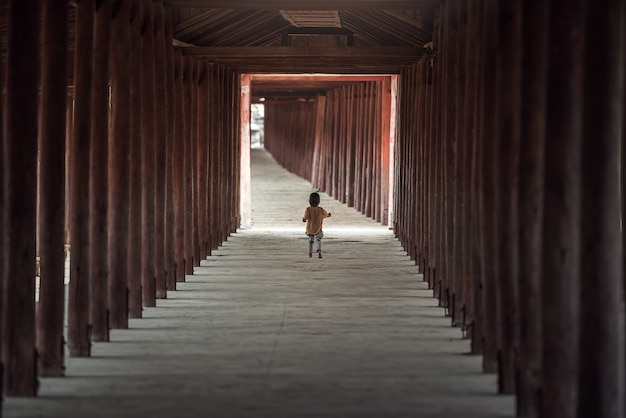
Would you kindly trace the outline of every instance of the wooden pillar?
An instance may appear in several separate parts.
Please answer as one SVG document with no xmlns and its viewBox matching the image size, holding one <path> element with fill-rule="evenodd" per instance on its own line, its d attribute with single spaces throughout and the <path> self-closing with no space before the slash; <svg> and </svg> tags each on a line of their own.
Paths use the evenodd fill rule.
<svg viewBox="0 0 626 418">
<path fill-rule="evenodd" d="M 71 253 L 68 316 L 68 344 L 71 356 L 90 356 L 89 291 L 89 203 L 87 196 L 89 196 L 89 163 L 90 147 L 92 95 L 93 49 L 93 31 L 95 7 L 95 0 L 81 0 L 78 5 L 77 16 L 74 76 L 74 89 L 75 93 L 73 133 L 70 151 L 70 200 L 70 235 Z"/>
<path fill-rule="evenodd" d="M 183 58 L 180 50 L 177 50 L 175 55 L 174 84 L 174 127 L 175 125 L 174 135 L 173 158 L 172 156 L 173 170 L 174 214 L 174 226 L 176 277 L 176 281 L 185 281 L 185 266 L 184 225 L 185 213 L 184 209 L 185 189 L 184 154 L 185 133 L 184 126 L 184 111 L 183 107 L 184 95 L 184 84 L 183 86 L 184 75 Z"/>
<path fill-rule="evenodd" d="M 155 175 L 156 166 L 155 139 L 155 39 L 153 17 L 153 5 L 152 0 L 142 0 L 142 21 L 141 66 L 141 92 L 142 164 L 142 253 L 141 259 L 142 269 L 142 295 L 143 307 L 156 307 L 156 289 L 155 252 L 156 234 L 155 230 L 156 222 L 155 215 L 156 197 L 155 190 L 156 186 Z"/>
<path fill-rule="evenodd" d="M 584 59 L 584 135 L 582 141 L 582 215 L 581 247 L 582 263 L 581 271 L 580 344 L 577 417 L 592 416 L 599 418 L 624 417 L 623 403 L 624 387 L 624 331 L 622 325 L 624 318 L 622 299 L 624 289 L 622 279 L 624 261 L 621 257 L 619 176 L 621 135 L 624 128 L 624 57 L 626 46 L 623 39 L 626 22 L 624 18 L 624 2 L 619 0 L 586 1 L 586 30 L 584 43 L 587 47 Z"/>
<path fill-rule="evenodd" d="M 192 153 L 192 146 L 193 106 L 194 83 L 193 76 L 194 60 L 189 56 L 183 56 L 183 81 L 184 85 L 183 98 L 184 139 L 183 154 L 184 186 L 184 213 L 183 217 L 184 227 L 184 274 L 189 275 L 193 274 L 193 169 L 192 160 L 194 157 Z"/>
<path fill-rule="evenodd" d="M 5 125 L 3 116 L 0 120 L 0 185 L 2 185 L 2 191 L 0 191 L 0 236 L 6 236 L 8 217 L 8 209 L 5 204 L 5 167 L 6 165 L 4 155 L 8 154 L 5 148 L 8 137 L 4 129 Z M 0 324 L 4 324 L 5 313 L 4 294 L 4 288 L 7 280 L 7 276 L 4 269 L 5 265 L 4 259 L 8 256 L 5 252 L 5 240 L 0 238 Z M 5 369 L 3 353 L 4 349 L 4 332 L 0 330 L 0 371 Z M 0 93 L 0 115 L 4 115 L 5 101 L 3 95 Z M 3 73 L 3 66 L 0 65 L 0 85 L 4 90 Z M 4 377 L 2 371 L 2 376 L 0 379 L 0 394 L 4 394 L 4 386 L 3 381 Z M 3 396 L 0 396 L 0 417 L 2 416 Z M 8 16 L 0 17 L 1 24 L 6 24 Z"/>
<path fill-rule="evenodd" d="M 174 166 L 173 162 L 175 129 L 174 108 L 174 51 L 172 45 L 173 33 L 171 13 L 168 9 L 165 13 L 165 37 L 164 41 L 165 55 L 166 112 L 167 126 L 166 160 L 165 164 L 166 176 L 165 231 L 165 256 L 166 280 L 167 290 L 176 290 L 176 273 L 175 242 L 174 233 L 175 229 L 174 218 L 175 197 L 173 172 Z"/>
<path fill-rule="evenodd" d="M 443 83 L 442 100 L 443 104 L 442 113 L 441 137 L 443 150 L 442 161 L 442 188 L 441 205 L 443 218 L 441 234 L 443 251 L 439 267 L 441 284 L 439 297 L 440 305 L 446 308 L 446 313 L 450 316 L 451 298 L 454 291 L 455 280 L 453 275 L 454 257 L 454 234 L 455 212 L 456 172 L 455 168 L 457 149 L 457 141 L 455 128 L 457 108 L 456 103 L 456 46 L 457 30 L 456 7 L 459 2 L 447 2 L 442 16 L 443 22 L 442 51 Z"/>
<path fill-rule="evenodd" d="M 380 109 L 380 103 L 379 99 L 380 95 L 380 83 L 377 81 L 372 81 L 373 88 L 372 92 L 373 96 L 372 101 L 372 136 L 373 140 L 372 144 L 371 165 L 371 185 L 372 183 L 371 197 L 369 204 L 370 217 L 375 220 L 378 220 L 378 215 L 377 211 L 380 192 L 380 169 L 379 165 L 380 161 L 380 142 L 381 138 L 380 133 L 380 118 L 381 114 Z"/>
<path fill-rule="evenodd" d="M 389 216 L 390 193 L 393 191 L 391 186 L 390 177 L 392 173 L 390 154 L 392 150 L 393 138 L 393 133 L 391 128 L 392 108 L 392 82 L 391 77 L 386 77 L 381 82 L 381 96 L 380 100 L 381 106 L 381 158 L 380 162 L 381 170 L 381 196 L 380 207 L 381 221 L 383 225 L 390 225 Z M 416 160 L 413 164 L 417 164 Z"/>
<path fill-rule="evenodd" d="M 133 318 L 142 318 L 142 264 L 141 260 L 142 248 L 142 238 L 141 234 L 142 222 L 142 163 L 141 154 L 142 150 L 141 123 L 141 28 L 142 24 L 141 5 L 141 0 L 131 0 L 125 9 L 120 9 L 119 14 L 128 14 L 129 26 L 128 43 L 131 53 L 127 56 L 129 79 L 129 112 L 130 116 L 129 143 L 129 195 L 128 199 L 129 213 L 127 252 L 127 271 L 128 317 Z"/>
<path fill-rule="evenodd" d="M 473 220 L 478 220 L 471 223 L 472 227 L 470 240 L 471 254 L 471 263 L 473 308 L 471 310 L 473 316 L 470 329 L 471 343 L 471 352 L 475 354 L 483 353 L 484 341 L 484 321 L 483 298 L 484 294 L 482 287 L 485 276 L 483 270 L 483 251 L 485 232 L 482 211 L 482 156 L 483 158 L 481 123 L 483 104 L 482 98 L 484 53 L 483 52 L 484 44 L 482 19 L 484 15 L 482 0 L 473 0 L 470 5 L 470 16 L 475 17 L 471 19 L 474 36 L 472 44 L 474 76 L 472 80 L 472 103 L 469 105 L 473 107 L 472 123 L 473 127 L 472 131 L 471 172 L 471 216 Z"/>
<path fill-rule="evenodd" d="M 37 331 L 38 371 L 40 376 L 64 376 L 64 312 L 65 308 L 64 275 L 64 231 L 65 225 L 64 210 L 66 196 L 65 191 L 65 162 L 67 78 L 68 28 L 68 6 L 65 0 L 51 1 L 43 3 L 43 33 L 42 70 L 39 147 L 40 163 L 39 191 L 40 203 L 39 223 L 40 257 L 40 284 L 39 303 L 37 309 Z"/>
<path fill-rule="evenodd" d="M 4 217 L 5 229 L 3 238 L 5 242 L 2 281 L 4 285 L 3 328 L 2 344 L 3 382 L 5 396 L 35 396 L 37 391 L 35 336 L 35 287 L 37 167 L 39 59 L 39 1 L 9 1 L 8 30 L 8 47 L 6 125 L 3 150 L 4 184 L 2 188 L 4 196 L 5 210 Z"/>
<path fill-rule="evenodd" d="M 208 227 L 206 214 L 207 208 L 208 170 L 208 101 L 209 89 L 208 70 L 205 62 L 198 62 L 198 112 L 197 117 L 198 121 L 197 128 L 198 135 L 197 140 L 197 166 L 198 184 L 196 190 L 197 197 L 198 217 L 199 255 L 200 259 L 205 258 L 208 253 L 207 245 Z"/>
<path fill-rule="evenodd" d="M 195 69 L 196 86 L 195 103 L 196 116 L 194 148 L 194 182 L 195 186 L 194 191 L 194 246 L 195 250 L 194 255 L 194 266 L 200 266 L 200 260 L 204 258 L 204 237 L 205 233 L 204 212 L 206 206 L 206 202 L 204 198 L 204 193 L 206 189 L 206 140 L 208 127 L 207 120 L 207 107 L 208 93 L 206 75 L 206 63 L 202 61 L 197 61 Z"/>
<path fill-rule="evenodd" d="M 581 251 L 580 247 L 581 229 L 581 162 L 583 103 L 584 13 L 583 1 L 554 0 L 550 3 L 549 58 L 547 87 L 545 168 L 542 267 L 542 316 L 543 363 L 551 367 L 542 367 L 541 416 L 577 417 L 577 385 L 579 349 L 580 269 Z"/>
<path fill-rule="evenodd" d="M 544 161 L 546 112 L 546 102 L 545 98 L 548 55 L 547 43 L 548 21 L 548 3 L 541 0 L 523 2 L 523 30 L 525 34 L 522 46 L 522 62 L 521 138 L 519 176 L 519 365 L 519 379 L 517 391 L 517 411 L 519 416 L 537 417 L 539 413 L 538 392 L 540 388 L 541 363 L 541 304 L 537 303 L 541 298 L 541 264 Z"/>
<path fill-rule="evenodd" d="M 464 128 L 465 113 L 468 109 L 464 108 L 466 89 L 465 89 L 467 70 L 465 66 L 466 41 L 468 37 L 467 28 L 467 2 L 459 2 L 456 9 L 457 33 L 455 49 L 455 77 L 456 81 L 455 98 L 457 109 L 454 126 L 455 131 L 454 135 L 457 139 L 454 169 L 455 186 L 453 193 L 454 197 L 453 232 L 453 246 L 451 279 L 453 284 L 452 290 L 450 312 L 453 326 L 460 326 L 464 331 L 465 325 L 464 310 L 466 299 L 465 278 L 466 272 L 464 263 L 466 259 L 464 241 L 468 228 L 464 218 L 464 211 L 467 206 L 466 199 L 466 183 L 468 168 L 466 164 L 466 156 L 468 136 Z"/>
<path fill-rule="evenodd" d="M 191 187 L 192 209 L 191 213 L 192 233 L 192 266 L 200 266 L 200 248 L 199 225 L 199 218 L 200 204 L 198 191 L 199 185 L 199 179 L 198 164 L 199 160 L 198 151 L 200 138 L 199 125 L 198 96 L 201 90 L 200 83 L 200 62 L 194 62 L 192 73 L 193 80 L 191 112 L 191 153 L 190 157 L 191 169 Z M 191 274 L 194 272 L 192 268 Z"/>
<path fill-rule="evenodd" d="M 108 236 L 108 259 L 109 273 L 108 290 L 109 324 L 111 328 L 128 328 L 128 264 L 131 259 L 127 247 L 131 225 L 129 221 L 134 201 L 129 201 L 130 191 L 129 182 L 132 180 L 128 155 L 133 153 L 134 139 L 131 134 L 131 103 L 130 90 L 131 86 L 129 56 L 130 47 L 129 10 L 129 1 L 115 0 L 113 6 L 110 60 L 111 82 L 111 99 L 109 145 Z"/>
<path fill-rule="evenodd" d="M 497 189 L 496 166 L 497 159 L 495 138 L 496 134 L 496 125 L 499 115 L 496 103 L 497 94 L 495 81 L 496 77 L 498 32 L 497 19 L 497 2 L 493 0 L 485 0 L 483 11 L 483 43 L 482 53 L 483 67 L 481 117 L 480 137 L 482 153 L 481 158 L 483 162 L 481 176 L 482 176 L 481 229 L 484 237 L 482 258 L 483 276 L 482 280 L 483 324 L 483 371 L 488 372 L 497 372 L 498 335 L 498 314 L 497 303 L 499 268 L 497 256 L 495 258 L 498 233 L 497 224 Z"/>
<path fill-rule="evenodd" d="M 155 149 L 155 257 L 155 273 L 156 287 L 155 291 L 156 297 L 162 299 L 167 297 L 166 273 L 165 236 L 166 164 L 167 128 L 167 94 L 165 82 L 165 56 L 163 2 L 159 0 L 155 2 L 153 8 L 154 14 L 154 115 L 155 129 L 154 133 Z"/>
<path fill-rule="evenodd" d="M 499 190 L 498 207 L 498 240 L 496 247 L 499 266 L 499 316 L 500 320 L 499 339 L 499 393 L 515 394 L 515 352 L 519 341 L 518 326 L 518 273 L 519 269 L 518 236 L 518 176 L 520 141 L 521 65 L 521 44 L 522 40 L 521 25 L 522 6 L 519 0 L 499 2 L 497 81 L 498 79 L 498 121 L 496 129 L 498 166 L 496 170 Z"/>
<path fill-rule="evenodd" d="M 107 282 L 108 277 L 107 242 L 107 213 L 108 148 L 109 106 L 109 49 L 111 33 L 112 0 L 101 0 L 97 5 L 94 31 L 92 101 L 92 111 L 91 128 L 89 194 L 90 224 L 89 237 L 90 241 L 89 254 L 89 287 L 91 335 L 92 341 L 109 341 L 108 295 Z"/>
<path fill-rule="evenodd" d="M 465 70 L 463 117 L 460 128 L 463 132 L 464 138 L 464 172 L 463 199 L 465 207 L 462 220 L 464 227 L 464 234 L 462 243 L 463 271 L 463 281 L 464 303 L 462 312 L 463 316 L 463 326 L 467 337 L 471 338 L 472 346 L 474 341 L 473 332 L 476 316 L 475 288 L 478 284 L 479 271 L 475 265 L 478 261 L 476 240 L 475 201 L 473 188 L 475 175 L 474 158 L 474 151 L 476 144 L 475 136 L 476 94 L 477 61 L 480 54 L 475 50 L 479 42 L 478 33 L 477 0 L 470 0 L 467 4 L 467 32 L 465 37 L 460 41 L 465 43 L 464 60 L 459 62 L 464 66 Z"/>
<path fill-rule="evenodd" d="M 214 212 L 215 202 L 214 192 L 215 182 L 215 165 L 214 161 L 215 155 L 215 141 L 216 119 L 217 111 L 214 98 L 215 92 L 214 82 L 216 72 L 217 64 L 213 63 L 207 63 L 207 77 L 208 99 L 207 109 L 208 115 L 207 160 L 208 181 L 207 192 L 207 255 L 210 255 L 213 249 L 213 241 L 215 226 Z"/>
</svg>

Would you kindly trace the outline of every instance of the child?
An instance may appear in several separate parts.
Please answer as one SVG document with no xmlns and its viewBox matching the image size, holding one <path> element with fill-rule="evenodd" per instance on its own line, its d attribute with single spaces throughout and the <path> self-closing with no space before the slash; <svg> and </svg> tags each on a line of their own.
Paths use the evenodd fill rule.
<svg viewBox="0 0 626 418">
<path fill-rule="evenodd" d="M 306 233 L 309 238 L 309 256 L 311 259 L 314 240 L 317 244 L 317 249 L 318 257 L 322 259 L 321 244 L 321 240 L 323 236 L 322 227 L 323 219 L 332 215 L 322 208 L 318 206 L 320 202 L 320 194 L 313 192 L 310 196 L 309 200 L 310 206 L 305 211 L 303 218 L 302 217 L 303 222 L 307 222 L 306 229 Z"/>
</svg>

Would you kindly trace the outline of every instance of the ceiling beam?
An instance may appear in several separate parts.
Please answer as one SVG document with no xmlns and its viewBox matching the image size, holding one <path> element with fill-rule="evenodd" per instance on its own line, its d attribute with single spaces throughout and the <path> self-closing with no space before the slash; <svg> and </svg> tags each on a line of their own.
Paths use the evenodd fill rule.
<svg viewBox="0 0 626 418">
<path fill-rule="evenodd" d="M 184 8 L 241 9 L 270 10 L 307 10 L 311 11 L 334 10 L 381 10 L 394 9 L 398 10 L 415 9 L 431 6 L 435 6 L 441 3 L 441 0 L 308 0 L 304 1 L 284 0 L 164 0 L 164 7 Z"/>
<path fill-rule="evenodd" d="M 183 55 L 189 55 L 203 58 L 212 59 L 241 57 L 250 58 L 260 57 L 267 58 L 327 58 L 331 57 L 336 58 L 364 58 L 368 59 L 389 58 L 409 58 L 418 59 L 424 52 L 422 48 L 404 47 L 343 47 L 321 48 L 285 47 L 182 47 L 182 51 Z"/>
</svg>

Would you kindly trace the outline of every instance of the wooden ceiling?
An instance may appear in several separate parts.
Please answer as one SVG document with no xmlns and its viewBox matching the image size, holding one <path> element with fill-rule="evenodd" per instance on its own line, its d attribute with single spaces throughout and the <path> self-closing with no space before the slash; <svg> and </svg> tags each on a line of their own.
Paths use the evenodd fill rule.
<svg viewBox="0 0 626 418">
<path fill-rule="evenodd" d="M 418 60 L 425 51 L 424 45 L 432 40 L 432 30 L 435 11 L 440 5 L 441 0 L 180 0 L 165 0 L 164 5 L 171 10 L 175 42 L 182 47 L 183 53 L 203 60 L 220 62 L 243 73 L 260 74 L 303 74 L 301 78 L 291 76 L 284 78 L 269 76 L 253 79 L 252 89 L 253 99 L 263 96 L 283 97 L 314 95 L 347 82 L 355 82 L 358 78 L 341 79 L 340 74 L 365 75 L 397 74 L 404 67 Z M 308 77 L 309 74 L 333 74 L 327 77 Z"/>
</svg>

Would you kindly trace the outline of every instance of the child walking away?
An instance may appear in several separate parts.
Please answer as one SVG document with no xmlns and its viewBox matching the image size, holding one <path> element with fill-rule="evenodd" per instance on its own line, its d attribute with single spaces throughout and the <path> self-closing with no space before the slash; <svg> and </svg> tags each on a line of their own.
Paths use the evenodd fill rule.
<svg viewBox="0 0 626 418">
<path fill-rule="evenodd" d="M 313 192 L 310 196 L 309 200 L 310 206 L 306 209 L 302 220 L 307 223 L 306 228 L 306 233 L 309 239 L 308 251 L 310 259 L 312 256 L 313 243 L 316 242 L 316 249 L 319 258 L 322 258 L 321 241 L 323 234 L 322 229 L 323 219 L 331 216 L 331 214 L 319 206 L 320 200 L 320 194 Z"/>
</svg>

